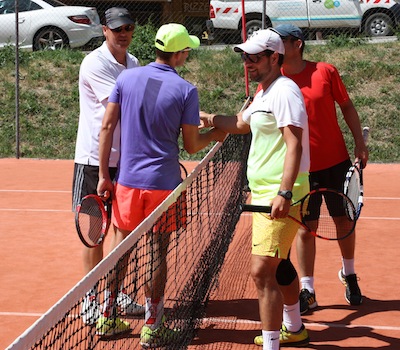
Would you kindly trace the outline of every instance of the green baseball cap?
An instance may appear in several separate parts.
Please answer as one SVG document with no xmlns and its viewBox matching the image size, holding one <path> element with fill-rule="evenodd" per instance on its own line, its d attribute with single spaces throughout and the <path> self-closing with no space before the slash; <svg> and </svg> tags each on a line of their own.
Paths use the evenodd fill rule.
<svg viewBox="0 0 400 350">
<path fill-rule="evenodd" d="M 155 42 L 155 47 L 160 50 L 164 52 L 177 52 L 183 50 L 187 48 L 195 48 L 199 47 L 200 43 L 199 38 L 193 35 L 189 35 L 188 31 L 183 25 L 175 23 L 170 23 L 161 26 L 158 31 L 156 35 Z"/>
</svg>

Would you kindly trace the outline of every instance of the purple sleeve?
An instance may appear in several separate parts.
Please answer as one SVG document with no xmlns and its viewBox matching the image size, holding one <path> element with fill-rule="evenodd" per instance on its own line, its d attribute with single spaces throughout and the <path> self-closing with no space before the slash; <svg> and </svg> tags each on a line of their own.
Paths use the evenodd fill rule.
<svg viewBox="0 0 400 350">
<path fill-rule="evenodd" d="M 199 109 L 199 101 L 197 89 L 194 86 L 189 92 L 186 99 L 183 113 L 182 115 L 181 124 L 198 125 L 200 124 Z"/>
<path fill-rule="evenodd" d="M 119 88 L 118 79 L 117 82 L 114 87 L 108 99 L 108 102 L 119 103 L 120 103 L 120 97 Z"/>
</svg>

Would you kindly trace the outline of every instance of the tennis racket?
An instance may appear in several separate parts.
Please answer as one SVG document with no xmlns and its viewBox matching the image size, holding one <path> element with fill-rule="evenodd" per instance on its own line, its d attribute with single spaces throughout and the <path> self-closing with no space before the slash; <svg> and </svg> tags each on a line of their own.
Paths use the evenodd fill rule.
<svg viewBox="0 0 400 350">
<path fill-rule="evenodd" d="M 181 171 L 181 177 L 183 181 L 188 175 L 188 172 L 184 165 L 180 162 L 179 163 Z"/>
<path fill-rule="evenodd" d="M 364 189 L 363 188 L 363 170 L 364 166 L 361 161 L 356 160 L 347 172 L 344 184 L 344 194 L 350 198 L 356 210 L 356 220 L 359 218 L 363 204 Z M 369 127 L 363 127 L 363 136 L 365 144 L 367 144 L 369 133 Z"/>
<path fill-rule="evenodd" d="M 108 200 L 103 200 L 100 196 L 93 194 L 89 194 L 83 198 L 77 208 L 75 216 L 75 223 L 78 234 L 83 244 L 88 247 L 91 248 L 95 247 L 102 243 L 107 232 L 110 222 L 108 216 Z"/>
<path fill-rule="evenodd" d="M 351 200 L 344 194 L 335 190 L 324 188 L 320 188 L 310 192 L 300 200 L 290 205 L 299 207 L 300 212 L 299 219 L 289 215 L 288 217 L 303 227 L 316 237 L 328 240 L 340 240 L 345 238 L 352 234 L 355 228 L 356 220 L 356 210 Z M 241 204 L 241 211 L 271 213 L 271 206 L 265 206 L 246 204 Z"/>
</svg>

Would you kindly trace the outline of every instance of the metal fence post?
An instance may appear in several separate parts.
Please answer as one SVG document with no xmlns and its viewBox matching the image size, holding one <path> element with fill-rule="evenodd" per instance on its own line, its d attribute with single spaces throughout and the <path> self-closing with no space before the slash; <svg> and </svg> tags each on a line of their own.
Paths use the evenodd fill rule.
<svg viewBox="0 0 400 350">
<path fill-rule="evenodd" d="M 20 155 L 20 139 L 19 106 L 19 9 L 19 1 L 15 0 L 15 28 L 16 32 L 15 47 L 15 117 L 16 139 L 16 158 L 19 159 Z"/>
</svg>

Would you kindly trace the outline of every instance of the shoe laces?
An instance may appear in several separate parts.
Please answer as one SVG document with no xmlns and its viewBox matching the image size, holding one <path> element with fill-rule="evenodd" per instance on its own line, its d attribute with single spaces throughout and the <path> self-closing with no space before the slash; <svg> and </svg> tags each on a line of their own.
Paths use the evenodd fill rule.
<svg viewBox="0 0 400 350">
<path fill-rule="evenodd" d="M 359 288 L 358 283 L 359 279 L 355 274 L 353 275 L 346 276 L 346 282 L 349 289 L 351 293 L 351 294 L 355 294 L 359 293 Z"/>
<path fill-rule="evenodd" d="M 314 298 L 313 292 L 312 294 L 308 289 L 302 289 L 300 293 L 300 298 L 303 300 L 308 302 L 310 299 Z"/>
</svg>

